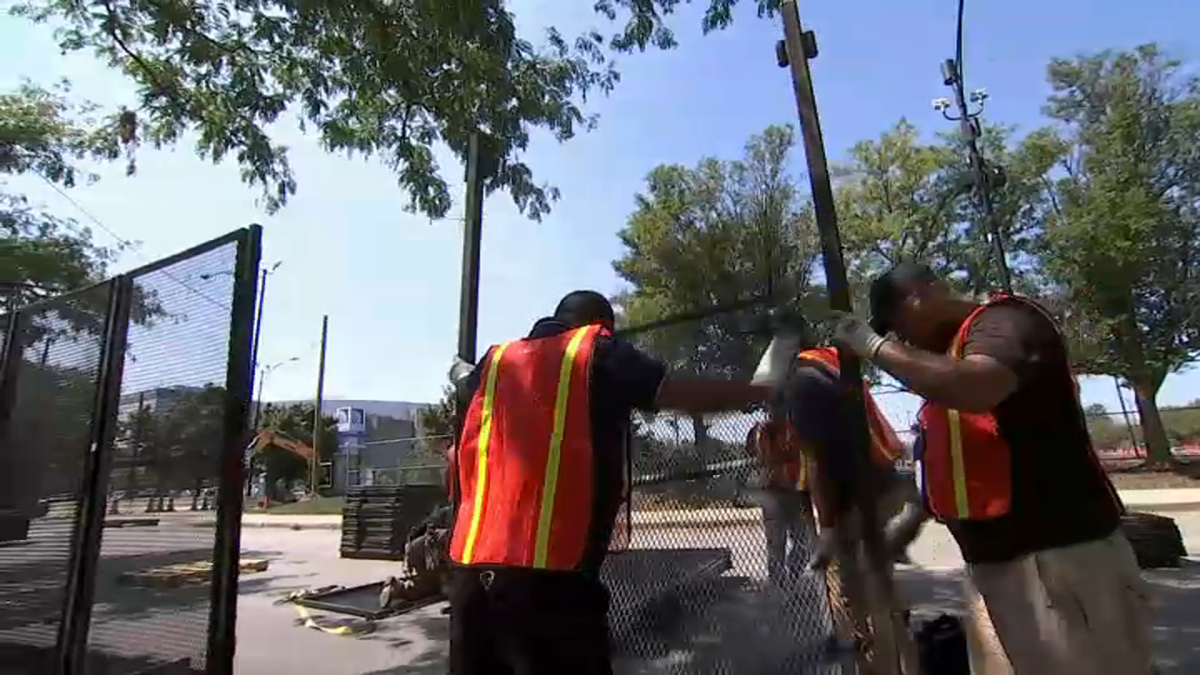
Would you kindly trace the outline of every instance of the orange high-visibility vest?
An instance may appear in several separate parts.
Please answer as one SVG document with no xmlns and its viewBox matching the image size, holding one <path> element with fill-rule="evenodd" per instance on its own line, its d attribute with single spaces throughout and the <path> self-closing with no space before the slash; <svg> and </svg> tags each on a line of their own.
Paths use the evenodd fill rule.
<svg viewBox="0 0 1200 675">
<path fill-rule="evenodd" d="M 924 438 L 922 461 L 922 484 L 931 512 L 940 519 L 984 520 L 1003 516 L 1010 512 L 1012 497 L 1012 451 L 1003 437 L 994 412 L 973 413 L 952 409 L 937 403 L 927 401 L 918 415 Z M 1057 322 L 1037 303 L 1016 295 L 998 295 L 976 308 L 961 325 L 951 343 L 948 353 L 955 360 L 963 358 L 963 344 L 973 323 L 983 310 L 1000 303 L 1020 303 L 1035 309 L 1057 326 Z M 1077 381 L 1069 369 L 1064 375 L 1072 381 L 1076 398 L 1079 394 Z M 1115 502 L 1121 502 L 1110 482 L 1107 488 Z M 1099 474 L 1099 461 L 1092 452 L 1092 457 Z"/>
<path fill-rule="evenodd" d="M 754 454 L 765 471 L 764 487 L 793 489 L 801 491 L 807 490 L 807 471 L 801 444 L 795 437 L 790 423 L 785 420 L 770 420 L 756 423 L 747 437 L 747 447 Z"/>
<path fill-rule="evenodd" d="M 451 559 L 461 564 L 499 565 L 552 570 L 573 570 L 582 562 L 593 520 L 593 454 L 590 409 L 590 369 L 596 338 L 606 332 L 597 324 L 542 338 L 523 339 L 496 346 L 482 365 L 480 384 L 468 407 L 456 454 L 462 495 L 450 546 Z"/>
<path fill-rule="evenodd" d="M 904 447 L 891 424 L 881 412 L 869 390 L 869 384 L 864 381 L 864 398 L 871 437 L 871 456 L 876 463 L 882 465 L 892 465 L 904 453 Z M 841 375 L 837 349 L 833 347 L 820 347 L 802 351 L 797 355 L 798 359 L 809 360 L 819 362 L 836 376 Z"/>
</svg>

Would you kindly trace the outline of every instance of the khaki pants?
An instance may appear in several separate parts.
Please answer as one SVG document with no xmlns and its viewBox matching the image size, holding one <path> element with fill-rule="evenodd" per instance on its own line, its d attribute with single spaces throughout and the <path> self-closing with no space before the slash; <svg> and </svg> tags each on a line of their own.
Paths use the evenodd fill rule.
<svg viewBox="0 0 1200 675">
<path fill-rule="evenodd" d="M 1106 538 L 1082 544 L 1039 552 L 1008 563 L 968 565 L 966 597 L 970 613 L 967 629 L 972 675 L 1148 675 L 1154 672 L 1150 631 L 1150 602 L 1131 547 L 1119 531 Z"/>
</svg>

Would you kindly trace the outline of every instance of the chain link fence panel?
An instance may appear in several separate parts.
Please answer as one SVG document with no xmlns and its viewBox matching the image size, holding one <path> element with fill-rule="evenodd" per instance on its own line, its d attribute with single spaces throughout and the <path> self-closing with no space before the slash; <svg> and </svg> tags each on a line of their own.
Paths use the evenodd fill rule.
<svg viewBox="0 0 1200 675">
<path fill-rule="evenodd" d="M 250 390 L 253 303 L 260 231 L 250 227 L 94 287 L 18 310 L 0 376 L 0 554 L 0 672 L 129 675 L 166 667 L 172 672 L 230 673 L 238 559 L 241 482 L 239 463 L 247 438 L 245 426 Z"/>
<path fill-rule="evenodd" d="M 753 425 L 765 418 L 762 410 L 690 417 L 666 412 L 635 416 L 629 445 L 628 502 L 618 523 L 604 577 L 612 593 L 611 622 L 620 673 L 841 673 L 841 665 L 829 649 L 833 631 L 823 577 L 802 571 L 816 537 L 811 519 L 802 519 L 802 510 L 811 506 L 794 498 L 781 505 L 761 489 L 763 469 L 746 444 Z M 674 372 L 748 380 L 769 340 L 762 308 L 749 308 L 671 324 L 623 336 L 662 361 Z M 768 545 L 785 529 L 793 542 L 780 547 Z"/>
<path fill-rule="evenodd" d="M 33 306 L 18 313 L 2 381 L 0 415 L 4 415 L 0 436 L 0 572 L 0 672 L 27 673 L 53 672 L 57 668 L 56 651 L 73 561 L 73 542 L 80 513 L 86 463 L 92 444 L 93 410 L 98 396 L 106 321 L 114 284 L 108 283 Z"/>
<path fill-rule="evenodd" d="M 97 568 L 92 620 L 88 641 L 90 651 L 163 663 L 182 663 L 196 670 L 205 670 L 212 601 L 213 559 L 218 527 L 215 515 L 221 484 L 228 396 L 225 386 L 230 364 L 230 335 L 237 281 L 239 240 L 225 240 L 178 261 L 132 274 L 133 300 L 117 414 L 117 430 L 109 465 L 101 555 Z M 137 672 L 129 669 L 107 670 L 112 675 Z M 251 575 L 242 586 L 256 583 Z"/>
</svg>

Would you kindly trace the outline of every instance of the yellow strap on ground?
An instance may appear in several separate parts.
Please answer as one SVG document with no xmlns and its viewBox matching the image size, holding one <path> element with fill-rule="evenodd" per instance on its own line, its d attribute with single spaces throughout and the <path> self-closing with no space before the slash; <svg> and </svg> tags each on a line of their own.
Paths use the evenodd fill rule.
<svg viewBox="0 0 1200 675">
<path fill-rule="evenodd" d="M 310 614 L 306 608 L 297 604 L 293 604 L 299 617 L 299 625 L 333 635 L 346 636 L 358 635 L 374 631 L 374 621 L 364 620 L 353 625 L 329 626 L 323 626 Z"/>
</svg>

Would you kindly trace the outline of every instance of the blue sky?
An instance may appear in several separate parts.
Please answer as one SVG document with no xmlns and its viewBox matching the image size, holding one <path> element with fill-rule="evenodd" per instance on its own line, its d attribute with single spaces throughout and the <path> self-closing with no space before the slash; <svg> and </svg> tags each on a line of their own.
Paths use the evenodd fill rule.
<svg viewBox="0 0 1200 675">
<path fill-rule="evenodd" d="M 278 131 L 290 146 L 300 192 L 282 212 L 270 217 L 256 205 L 257 192 L 241 184 L 234 164 L 212 165 L 194 157 L 188 144 L 164 151 L 141 150 L 138 176 L 126 179 L 118 166 L 101 168 L 102 181 L 70 191 L 72 199 L 121 237 L 141 244 L 121 259 L 118 269 L 131 268 L 256 221 L 265 227 L 264 265 L 282 261 L 267 290 L 261 361 L 267 364 L 298 358 L 274 371 L 266 383 L 267 398 L 309 398 L 315 388 L 316 352 L 322 313 L 330 316 L 327 393 L 332 396 L 372 399 L 435 400 L 456 342 L 461 227 L 456 221 L 434 222 L 402 212 L 405 200 L 387 169 L 372 161 L 328 155 L 289 124 Z M 541 224 L 522 219 L 503 193 L 486 202 L 480 325 L 481 346 L 522 333 L 565 292 L 581 287 L 611 292 L 620 287 L 609 263 L 622 252 L 614 234 L 626 220 L 646 172 L 661 162 L 693 164 L 703 156 L 737 157 L 747 138 L 770 124 L 796 122 L 787 71 L 775 67 L 773 46 L 781 31 L 777 22 L 758 20 L 747 4 L 732 29 L 702 38 L 698 32 L 700 6 L 685 8 L 672 18 L 683 46 L 673 51 L 625 57 L 620 65 L 623 79 L 613 94 L 588 106 L 601 117 L 599 128 L 562 146 L 544 135 L 535 139 L 527 158 L 538 178 L 560 186 L 563 198 Z M 829 157 L 836 161 L 855 140 L 877 136 L 903 115 L 929 134 L 950 127 L 931 109 L 930 100 L 945 95 L 938 63 L 953 54 L 954 1 L 803 2 L 805 24 L 818 33 L 821 54 L 812 66 Z M 988 119 L 1033 128 L 1045 95 L 1044 65 L 1050 57 L 1156 41 L 1183 59 L 1200 63 L 1200 5 L 1190 0 L 1148 0 L 1136 4 L 1109 0 L 968 2 L 965 65 L 967 87 L 989 89 Z M 43 84 L 65 76 L 75 82 L 75 94 L 110 107 L 134 101 L 129 83 L 88 56 L 60 56 L 47 29 L 7 17 L 0 20 L 1 83 L 7 88 L 24 76 Z M 528 37 L 551 23 L 568 33 L 598 24 L 587 0 L 524 0 L 508 3 Z M 12 183 L 58 214 L 92 225 L 76 207 L 34 179 Z M 1200 377 L 1188 373 L 1168 380 L 1159 401 L 1180 404 L 1200 397 Z M 880 402 L 898 424 L 908 424 L 915 402 L 907 395 L 887 395 Z M 1084 383 L 1084 400 L 1117 408 L 1111 380 Z M 445 156 L 446 175 L 460 195 L 462 170 Z M 93 226 L 99 241 L 113 244 L 113 237 Z M 797 152 L 794 169 L 800 174 L 804 158 Z"/>
</svg>

